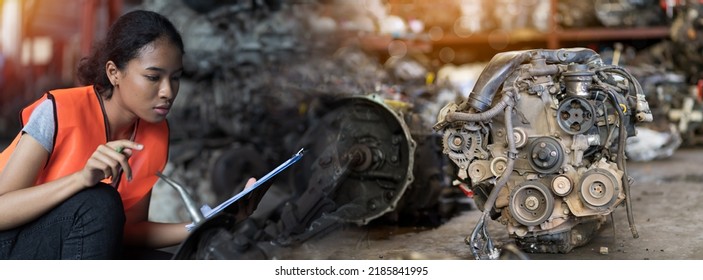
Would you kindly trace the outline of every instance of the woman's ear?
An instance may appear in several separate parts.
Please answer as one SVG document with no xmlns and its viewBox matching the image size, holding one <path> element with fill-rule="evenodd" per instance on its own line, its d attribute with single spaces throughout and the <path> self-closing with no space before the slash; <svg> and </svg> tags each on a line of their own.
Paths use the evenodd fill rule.
<svg viewBox="0 0 703 280">
<path fill-rule="evenodd" d="M 119 70 L 116 65 L 113 61 L 108 61 L 105 66 L 105 68 L 106 74 L 108 78 L 113 86 L 113 87 L 117 87 L 119 84 Z"/>
</svg>

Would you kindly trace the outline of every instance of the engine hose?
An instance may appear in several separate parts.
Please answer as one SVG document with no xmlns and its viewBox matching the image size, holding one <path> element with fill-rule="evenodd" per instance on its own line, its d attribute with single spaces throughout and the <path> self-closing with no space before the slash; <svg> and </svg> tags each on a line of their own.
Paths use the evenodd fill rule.
<svg viewBox="0 0 703 280">
<path fill-rule="evenodd" d="M 512 95 L 508 94 L 503 96 L 500 102 L 493 107 L 487 111 L 479 113 L 472 113 L 456 112 L 448 113 L 446 117 L 446 121 L 450 122 L 461 121 L 470 122 L 474 122 L 487 121 L 493 118 L 503 111 L 509 104 L 512 104 Z"/>
<path fill-rule="evenodd" d="M 496 182 L 495 186 L 491 192 L 484 205 L 484 210 L 489 211 L 494 207 L 494 204 L 497 199 L 499 193 L 504 186 L 507 182 L 514 168 L 514 160 L 517 153 L 515 146 L 514 137 L 510 137 L 513 135 L 512 118 L 512 105 L 507 105 L 505 109 L 505 122 L 506 132 L 509 137 L 507 137 L 509 150 L 508 153 L 506 168 L 499 180 Z"/>
<path fill-rule="evenodd" d="M 616 73 L 626 78 L 634 85 L 635 89 L 635 95 L 637 96 L 641 94 L 644 92 L 641 86 L 629 72 L 624 68 L 618 66 L 610 65 L 611 66 L 606 66 L 601 69 L 601 71 L 608 72 Z"/>
<path fill-rule="evenodd" d="M 613 88 L 612 86 L 608 84 L 601 81 L 598 77 L 594 77 L 596 84 L 591 86 L 590 89 L 596 91 L 596 95 L 598 91 L 607 92 Z M 613 134 L 615 127 L 611 129 L 607 120 L 607 113 L 604 121 L 608 134 L 604 143 L 603 144 L 604 147 L 610 147 L 612 139 Z M 603 112 L 607 112 L 607 108 L 605 104 L 605 100 L 604 99 L 603 105 Z M 608 93 L 608 96 L 603 98 L 606 99 L 612 99 L 612 95 Z M 617 105 L 612 105 L 616 106 L 620 107 Z M 612 104 L 616 104 L 616 102 Z"/>
<path fill-rule="evenodd" d="M 588 64 L 598 66 L 602 66 L 602 61 L 599 54 L 593 50 L 588 48 L 561 48 L 563 49 L 549 50 L 539 50 L 537 55 L 544 57 L 547 63 L 557 63 L 561 64 L 580 63 Z"/>
<path fill-rule="evenodd" d="M 487 229 L 485 223 L 486 218 L 494 206 L 497 197 L 501 190 L 506 184 L 514 168 L 514 160 L 517 153 L 514 137 L 509 137 L 513 135 L 512 116 L 512 112 L 513 106 L 510 102 L 506 102 L 505 109 L 505 124 L 508 137 L 507 136 L 509 152 L 508 153 L 507 165 L 505 170 L 488 197 L 484 205 L 484 212 L 476 226 L 472 232 L 470 240 L 470 245 L 472 253 L 477 259 L 480 259 L 480 255 L 477 248 L 474 245 L 476 244 L 475 240 L 481 232 L 486 238 L 486 248 L 491 253 L 494 249 L 492 240 L 491 240 Z"/>
<path fill-rule="evenodd" d="M 634 77 L 629 71 L 624 68 L 617 66 L 608 66 L 599 71 L 609 72 L 621 75 L 631 82 L 630 83 L 634 85 L 635 93 L 634 97 L 636 98 L 635 112 L 636 120 L 640 122 L 653 122 L 653 117 L 645 96 L 644 91 L 641 85 Z"/>
<path fill-rule="evenodd" d="M 617 166 L 623 171 L 623 189 L 625 193 L 626 201 L 626 207 L 628 220 L 631 231 L 634 239 L 639 237 L 634 220 L 631 199 L 629 178 L 626 166 L 625 157 L 626 136 L 625 117 L 624 113 L 618 103 L 615 95 L 616 93 L 612 90 L 608 89 L 606 92 L 611 98 L 614 107 L 619 117 L 620 127 L 619 125 Z"/>
<path fill-rule="evenodd" d="M 489 62 L 479 76 L 471 93 L 468 101 L 471 108 L 478 112 L 486 111 L 491 105 L 496 94 L 509 75 L 519 68 L 521 64 L 530 60 L 533 54 L 528 51 L 512 51 L 510 52 L 500 53 L 494 56 Z"/>
</svg>

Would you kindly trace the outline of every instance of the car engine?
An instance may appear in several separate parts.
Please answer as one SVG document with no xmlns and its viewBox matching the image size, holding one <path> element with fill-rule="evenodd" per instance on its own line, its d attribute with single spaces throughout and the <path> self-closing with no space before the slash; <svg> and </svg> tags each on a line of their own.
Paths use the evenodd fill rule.
<svg viewBox="0 0 703 280">
<path fill-rule="evenodd" d="M 449 102 L 440 112 L 434 129 L 443 133 L 444 152 L 458 168 L 458 185 L 472 197 L 484 214 L 467 240 L 476 259 L 496 259 L 500 253 L 488 234 L 486 217 L 496 220 L 507 227 L 508 234 L 520 249 L 530 253 L 566 253 L 590 240 L 618 205 L 625 203 L 629 225 L 635 239 L 638 235 L 632 214 L 630 194 L 631 179 L 627 176 L 625 151 L 626 139 L 636 133 L 634 125 L 639 122 L 652 122 L 652 115 L 640 85 L 628 71 L 618 66 L 604 65 L 599 54 L 585 47 L 553 50 L 529 50 L 500 53 L 494 56 L 480 75 L 469 97 L 458 104 Z"/>
</svg>

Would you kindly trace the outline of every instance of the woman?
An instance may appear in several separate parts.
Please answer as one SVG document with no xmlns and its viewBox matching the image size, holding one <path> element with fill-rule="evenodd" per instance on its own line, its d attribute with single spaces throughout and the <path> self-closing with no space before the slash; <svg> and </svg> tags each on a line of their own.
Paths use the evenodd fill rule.
<svg viewBox="0 0 703 280">
<path fill-rule="evenodd" d="M 178 224 L 148 222 L 148 211 L 152 187 L 157 180 L 156 172 L 164 169 L 168 153 L 168 128 L 166 117 L 179 89 L 179 80 L 183 73 L 182 59 L 184 48 L 181 36 L 168 19 L 156 13 L 147 11 L 134 11 L 121 16 L 110 29 L 102 45 L 96 47 L 90 57 L 84 58 L 79 66 L 79 80 L 88 86 L 50 91 L 37 101 L 22 111 L 23 130 L 0 156 L 0 258 L 27 259 L 108 259 L 121 257 L 121 246 L 156 248 L 176 245 L 187 237 L 186 223 Z M 255 181 L 251 178 L 247 186 Z"/>
</svg>

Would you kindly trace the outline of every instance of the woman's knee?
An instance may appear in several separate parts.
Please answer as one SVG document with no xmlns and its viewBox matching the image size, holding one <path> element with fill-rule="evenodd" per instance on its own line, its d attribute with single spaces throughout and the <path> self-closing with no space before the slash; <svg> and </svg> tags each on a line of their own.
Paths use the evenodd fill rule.
<svg viewBox="0 0 703 280">
<path fill-rule="evenodd" d="M 15 240 L 16 253 L 14 257 L 31 259 L 35 258 L 50 259 L 59 258 L 74 259 L 78 258 L 101 259 L 108 259 L 118 256 L 122 240 L 122 232 L 124 228 L 125 216 L 120 195 L 114 188 L 105 184 L 100 184 L 93 187 L 85 189 L 77 193 L 35 221 L 16 229 L 19 239 Z"/>
<path fill-rule="evenodd" d="M 90 220 L 98 220 L 102 222 L 110 222 L 115 224 L 115 226 L 122 226 L 125 221 L 124 209 L 120 195 L 112 186 L 103 183 L 99 183 L 92 187 L 84 189 L 73 196 L 67 202 L 74 210 L 76 215 Z"/>
</svg>

